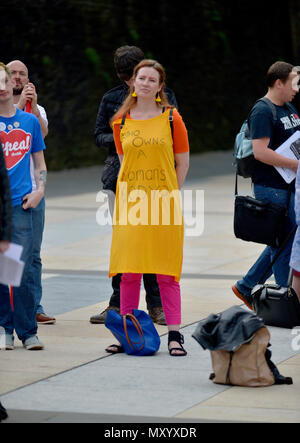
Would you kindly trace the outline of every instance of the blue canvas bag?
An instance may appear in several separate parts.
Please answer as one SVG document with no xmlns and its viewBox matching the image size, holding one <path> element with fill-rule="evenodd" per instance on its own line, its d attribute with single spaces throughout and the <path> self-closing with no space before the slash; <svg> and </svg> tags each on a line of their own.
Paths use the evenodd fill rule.
<svg viewBox="0 0 300 443">
<path fill-rule="evenodd" d="M 122 345 L 126 354 L 130 355 L 141 356 L 151 355 L 157 352 L 160 346 L 160 338 L 154 325 L 149 315 L 145 312 L 141 310 L 137 310 L 133 309 L 132 314 L 121 315 L 115 310 L 110 310 L 107 315 L 105 325 Z"/>
</svg>

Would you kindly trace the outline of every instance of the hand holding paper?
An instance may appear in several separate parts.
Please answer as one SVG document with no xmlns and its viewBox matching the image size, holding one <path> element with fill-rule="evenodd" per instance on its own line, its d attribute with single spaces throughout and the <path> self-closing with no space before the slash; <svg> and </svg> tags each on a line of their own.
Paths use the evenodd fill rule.
<svg viewBox="0 0 300 443">
<path fill-rule="evenodd" d="M 1 240 L 0 243 L 0 253 L 2 253 L 2 254 L 7 251 L 7 250 L 9 247 L 10 243 L 9 241 L 5 241 Z"/>
<path fill-rule="evenodd" d="M 21 281 L 24 268 L 24 262 L 20 260 L 23 249 L 23 247 L 10 242 L 10 246 L 4 254 L 0 253 L 0 283 L 16 287 L 20 286 Z"/>
<path fill-rule="evenodd" d="M 293 159 L 300 160 L 300 131 L 298 130 L 290 137 L 280 146 L 274 151 L 283 156 Z M 287 183 L 291 183 L 295 179 L 296 173 L 291 169 L 275 166 L 276 169 Z"/>
</svg>

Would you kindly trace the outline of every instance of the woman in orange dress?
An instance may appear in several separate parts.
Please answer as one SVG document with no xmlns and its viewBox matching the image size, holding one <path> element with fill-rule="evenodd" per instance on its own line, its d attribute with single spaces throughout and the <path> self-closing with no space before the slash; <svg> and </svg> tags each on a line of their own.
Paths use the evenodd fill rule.
<svg viewBox="0 0 300 443">
<path fill-rule="evenodd" d="M 182 346 L 184 337 L 179 332 L 181 320 L 181 299 L 179 282 L 182 268 L 183 238 L 183 220 L 180 202 L 180 189 L 184 182 L 189 166 L 189 145 L 186 127 L 178 111 L 170 106 L 164 93 L 165 71 L 159 63 L 153 60 L 142 60 L 134 70 L 133 85 L 127 98 L 113 119 L 114 138 L 121 165 L 117 185 L 109 276 L 122 272 L 121 293 L 121 316 L 138 308 L 142 274 L 156 274 L 169 333 L 169 351 L 171 356 L 183 356 L 187 354 Z M 124 351 L 120 345 L 113 345 L 105 350 L 112 353 Z"/>
</svg>

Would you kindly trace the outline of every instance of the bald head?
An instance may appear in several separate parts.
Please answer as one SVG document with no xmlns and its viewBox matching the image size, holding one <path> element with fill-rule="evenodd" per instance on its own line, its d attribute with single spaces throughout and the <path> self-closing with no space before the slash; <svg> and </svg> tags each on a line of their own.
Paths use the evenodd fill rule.
<svg viewBox="0 0 300 443">
<path fill-rule="evenodd" d="M 15 69 L 21 70 L 19 69 L 21 69 L 27 72 L 28 74 L 28 70 L 26 66 L 22 61 L 18 60 L 14 60 L 8 63 L 7 64 L 7 68 L 8 66 L 10 70 Z"/>
<path fill-rule="evenodd" d="M 14 80 L 15 86 L 13 91 L 15 96 L 16 95 L 20 95 L 22 92 L 24 87 L 29 81 L 28 74 L 28 70 L 25 64 L 19 60 L 15 60 L 8 63 L 7 66 L 11 72 L 12 78 Z"/>
</svg>

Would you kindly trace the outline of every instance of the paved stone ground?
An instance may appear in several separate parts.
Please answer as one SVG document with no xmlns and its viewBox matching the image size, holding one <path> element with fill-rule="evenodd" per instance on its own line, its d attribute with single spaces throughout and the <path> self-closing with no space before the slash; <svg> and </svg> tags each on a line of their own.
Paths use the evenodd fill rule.
<svg viewBox="0 0 300 443">
<path fill-rule="evenodd" d="M 110 281 L 107 276 L 111 231 L 111 226 L 100 227 L 96 222 L 96 212 L 100 205 L 95 200 L 99 187 L 100 167 L 49 174 L 46 225 L 43 246 L 43 284 L 44 288 L 43 303 L 47 312 L 56 316 L 58 324 L 39 327 L 38 335 L 45 344 L 45 351 L 32 353 L 25 351 L 17 338 L 15 351 L 0 353 L 0 399 L 8 410 L 9 419 L 4 423 L 30 422 L 52 423 L 59 422 L 137 423 L 270 422 L 300 422 L 300 355 L 292 347 L 294 336 L 288 329 L 270 328 L 273 359 L 283 375 L 292 376 L 295 384 L 288 386 L 276 386 L 255 389 L 224 386 L 212 383 L 208 378 L 211 371 L 210 354 L 199 346 L 191 336 L 199 320 L 240 303 L 231 293 L 231 285 L 247 271 L 262 249 L 259 245 L 242 242 L 234 238 L 232 227 L 233 218 L 234 178 L 231 153 L 218 152 L 192 156 L 191 167 L 185 189 L 204 191 L 204 229 L 201 236 L 185 238 L 183 273 L 181 282 L 183 318 L 182 330 L 189 355 L 185 358 L 170 358 L 167 349 L 167 327 L 157 326 L 162 342 L 160 350 L 154 357 L 131 357 L 124 355 L 109 356 L 103 349 L 114 341 L 104 326 L 89 324 L 89 317 L 105 308 L 111 293 Z M 249 192 L 249 181 L 240 180 L 240 192 Z M 145 309 L 144 294 L 142 290 L 140 307 Z"/>
</svg>

